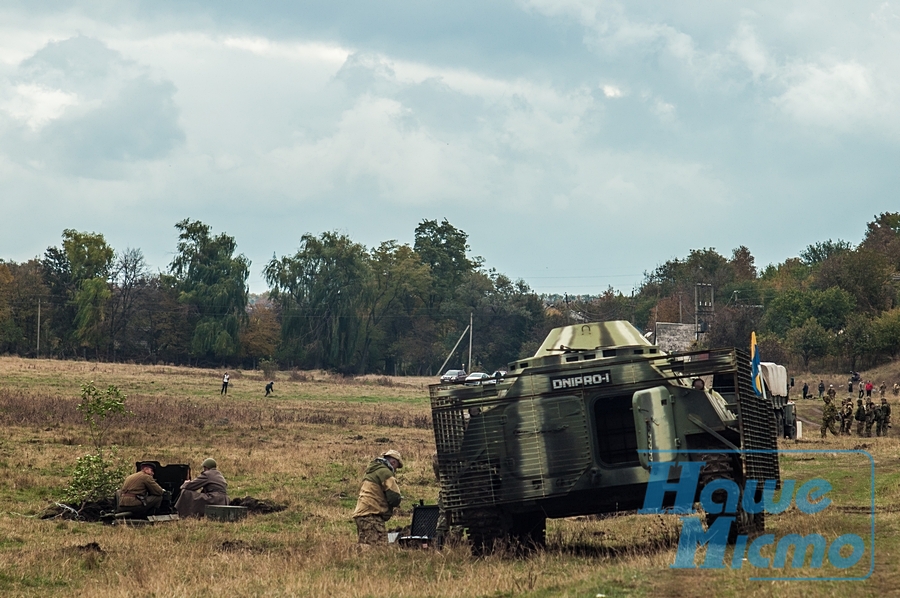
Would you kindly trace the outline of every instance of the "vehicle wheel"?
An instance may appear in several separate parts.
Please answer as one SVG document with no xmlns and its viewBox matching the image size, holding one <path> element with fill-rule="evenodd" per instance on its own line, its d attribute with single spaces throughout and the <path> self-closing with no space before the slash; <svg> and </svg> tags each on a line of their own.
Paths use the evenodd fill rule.
<svg viewBox="0 0 900 598">
<path fill-rule="evenodd" d="M 736 482 L 743 492 L 743 484 L 739 457 L 735 455 L 718 453 L 701 454 L 701 459 L 706 463 L 701 470 L 700 479 L 701 490 L 706 484 L 718 479 L 728 479 Z M 743 510 L 742 500 L 738 502 L 737 512 L 733 514 L 734 519 L 728 533 L 727 544 L 735 544 L 738 536 L 744 535 L 753 536 L 765 531 L 765 513 L 750 514 Z M 719 516 L 732 516 L 728 514 L 716 514 L 706 513 L 706 527 L 712 526 Z M 718 502 L 725 502 L 725 490 L 719 490 L 713 493 L 713 501 Z M 761 498 L 762 488 L 757 488 L 757 501 Z"/>
<path fill-rule="evenodd" d="M 511 533 L 510 535 L 513 545 L 516 550 L 522 550 L 528 552 L 544 548 L 546 545 L 546 516 L 541 512 L 518 514 L 513 517 Z"/>
<path fill-rule="evenodd" d="M 500 546 L 508 543 L 511 529 L 508 519 L 496 508 L 473 509 L 466 512 L 464 519 L 468 537 L 471 543 L 473 555 L 479 557 L 491 554 Z"/>
</svg>

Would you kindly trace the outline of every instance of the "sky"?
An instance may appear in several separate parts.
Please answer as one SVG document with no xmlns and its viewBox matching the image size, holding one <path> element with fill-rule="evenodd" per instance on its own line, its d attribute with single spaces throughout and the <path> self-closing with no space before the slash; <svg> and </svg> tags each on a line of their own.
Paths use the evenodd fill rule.
<svg viewBox="0 0 900 598">
<path fill-rule="evenodd" d="M 0 260 L 26 261 L 61 243 L 63 229 L 102 233 L 116 251 L 140 247 L 153 271 L 165 271 L 175 254 L 178 222 L 188 217 L 234 237 L 239 251 L 251 259 L 250 291 L 266 291 L 262 269 L 270 259 L 296 253 L 302 234 L 337 231 L 370 248 L 390 239 L 412 244 L 420 221 L 446 219 L 469 235 L 470 250 L 490 267 L 527 283 L 538 293 L 598 294 L 610 286 L 627 294 L 658 264 L 710 246 L 729 258 L 735 247 L 748 246 L 760 267 L 796 256 L 808 245 L 831 238 L 858 243 L 877 213 L 900 210 L 900 7 L 897 2 L 839 1 L 730 3 L 566 0 L 273 2 L 109 1 L 6 2 L 0 3 Z"/>
</svg>

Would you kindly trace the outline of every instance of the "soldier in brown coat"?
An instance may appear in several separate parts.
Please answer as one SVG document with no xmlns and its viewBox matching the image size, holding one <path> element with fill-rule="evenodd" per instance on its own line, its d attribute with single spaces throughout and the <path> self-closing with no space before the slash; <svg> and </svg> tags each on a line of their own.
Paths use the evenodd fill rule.
<svg viewBox="0 0 900 598">
<path fill-rule="evenodd" d="M 117 514 L 126 515 L 140 516 L 153 514 L 162 501 L 164 490 L 154 479 L 155 471 L 155 464 L 148 462 L 140 463 L 141 470 L 128 476 L 125 480 L 121 489 L 116 492 L 117 504 Z"/>
<path fill-rule="evenodd" d="M 201 474 L 193 480 L 185 481 L 181 487 L 182 491 L 175 505 L 177 512 L 181 518 L 204 516 L 206 505 L 228 505 L 227 490 L 227 483 L 223 475 L 218 471 L 216 461 L 210 457 L 203 461 Z"/>
</svg>

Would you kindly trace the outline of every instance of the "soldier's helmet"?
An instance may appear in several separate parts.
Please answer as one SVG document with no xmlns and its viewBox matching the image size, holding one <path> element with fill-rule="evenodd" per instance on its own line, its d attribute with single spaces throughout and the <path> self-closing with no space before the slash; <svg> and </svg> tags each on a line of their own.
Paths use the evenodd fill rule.
<svg viewBox="0 0 900 598">
<path fill-rule="evenodd" d="M 383 453 L 382 457 L 386 458 L 391 457 L 397 460 L 398 464 L 397 469 L 399 469 L 403 467 L 401 455 L 397 450 L 392 449 Z"/>
<path fill-rule="evenodd" d="M 857 403 L 858 405 L 862 405 L 863 402 L 862 399 L 857 399 Z"/>
<path fill-rule="evenodd" d="M 887 403 L 887 399 L 884 397 L 882 397 L 881 402 L 883 403 Z"/>
</svg>

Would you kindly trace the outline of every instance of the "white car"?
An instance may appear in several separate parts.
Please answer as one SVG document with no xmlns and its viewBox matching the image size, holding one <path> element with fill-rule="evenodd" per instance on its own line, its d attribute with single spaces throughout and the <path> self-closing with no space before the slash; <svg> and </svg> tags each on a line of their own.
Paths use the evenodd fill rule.
<svg viewBox="0 0 900 598">
<path fill-rule="evenodd" d="M 481 385 L 492 378 L 486 373 L 482 372 L 476 372 L 468 375 L 465 379 L 465 384 L 470 386 Z"/>
</svg>

